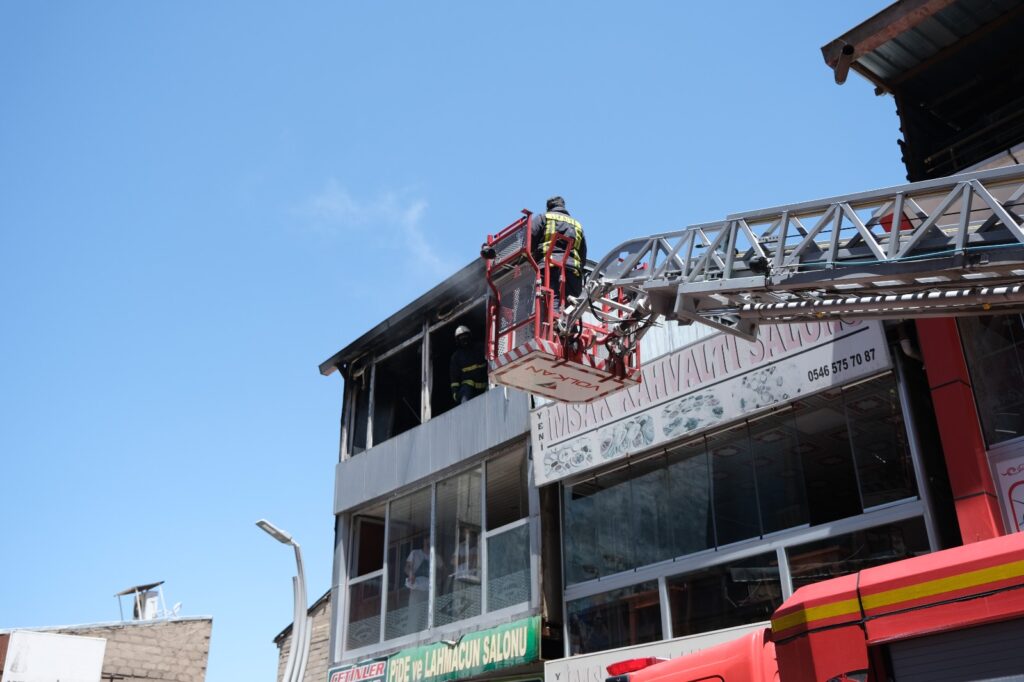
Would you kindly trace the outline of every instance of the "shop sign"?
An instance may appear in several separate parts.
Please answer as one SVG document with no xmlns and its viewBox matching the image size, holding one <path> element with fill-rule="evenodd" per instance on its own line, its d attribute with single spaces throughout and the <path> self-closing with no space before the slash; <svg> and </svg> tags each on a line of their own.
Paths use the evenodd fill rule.
<svg viewBox="0 0 1024 682">
<path fill-rule="evenodd" d="M 1024 454 L 1019 446 L 999 449 L 1003 452 L 992 458 L 992 469 L 995 474 L 996 484 L 999 494 L 999 501 L 1008 522 L 1007 532 L 1018 532 L 1024 529 Z"/>
<path fill-rule="evenodd" d="M 360 662 L 355 664 L 337 667 L 329 671 L 328 682 L 383 682 L 386 673 L 388 656 Z"/>
<path fill-rule="evenodd" d="M 400 651 L 390 656 L 331 669 L 328 674 L 328 682 L 445 682 L 473 677 L 488 672 L 513 667 L 539 660 L 540 618 L 535 616 L 486 630 L 467 634 L 454 641 L 444 641 Z"/>
<path fill-rule="evenodd" d="M 730 334 L 716 334 L 644 364 L 641 384 L 588 404 L 552 403 L 531 412 L 531 433 L 537 484 L 543 485 L 684 437 L 691 436 L 751 414 L 783 405 L 803 396 L 846 383 L 892 367 L 881 322 L 831 321 L 786 325 L 761 325 L 758 339 L 750 343 Z"/>
</svg>

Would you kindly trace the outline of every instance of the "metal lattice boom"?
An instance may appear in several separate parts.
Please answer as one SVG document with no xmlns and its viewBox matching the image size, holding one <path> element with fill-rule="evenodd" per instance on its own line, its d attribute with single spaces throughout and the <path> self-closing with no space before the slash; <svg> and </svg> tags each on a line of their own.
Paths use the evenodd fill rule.
<svg viewBox="0 0 1024 682">
<path fill-rule="evenodd" d="M 625 242 L 600 261 L 587 282 L 582 302 L 566 310 L 563 322 L 567 328 L 588 309 L 596 314 L 629 300 L 636 323 L 627 333 L 634 337 L 660 316 L 686 324 L 697 322 L 750 339 L 756 338 L 758 322 L 786 323 L 833 317 L 892 318 L 1024 312 L 1024 230 L 1020 213 L 1024 202 L 1024 166 L 1014 166 L 833 198 L 732 215 L 726 219 Z"/>
</svg>

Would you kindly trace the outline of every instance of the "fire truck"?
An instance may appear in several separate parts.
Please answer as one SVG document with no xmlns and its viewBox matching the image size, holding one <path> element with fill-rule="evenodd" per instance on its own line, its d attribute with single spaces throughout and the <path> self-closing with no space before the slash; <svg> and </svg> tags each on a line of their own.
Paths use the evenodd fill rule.
<svg viewBox="0 0 1024 682">
<path fill-rule="evenodd" d="M 742 680 L 748 682 L 812 682 L 938 680 L 1024 680 L 1024 535 L 1017 533 L 872 568 L 800 588 L 772 615 L 770 628 L 670 661 L 649 658 L 626 660 L 610 666 L 608 682 L 693 682 Z"/>
<path fill-rule="evenodd" d="M 756 340 L 760 323 L 789 324 L 821 320 L 896 319 L 1024 313 L 1024 166 L 1015 166 L 731 215 L 724 219 L 623 242 L 593 266 L 580 296 L 573 299 L 551 285 L 566 278 L 552 276 L 566 265 L 551 246 L 532 244 L 529 212 L 487 239 L 483 251 L 490 294 L 485 348 L 491 381 L 564 402 L 589 402 L 641 382 L 640 339 L 662 321 L 702 325 L 749 340 Z M 1024 535 L 1017 533 L 876 567 L 800 588 L 773 614 L 769 628 L 670 662 L 650 659 L 626 660 L 609 668 L 609 682 L 727 682 L 733 680 L 797 682 L 911 680 L 1024 680 Z"/>
</svg>

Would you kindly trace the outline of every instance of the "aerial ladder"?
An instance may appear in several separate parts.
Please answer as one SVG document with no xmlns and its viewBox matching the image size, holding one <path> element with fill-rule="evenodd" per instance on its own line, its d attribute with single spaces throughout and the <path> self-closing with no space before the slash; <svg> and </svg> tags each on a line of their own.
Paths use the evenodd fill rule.
<svg viewBox="0 0 1024 682">
<path fill-rule="evenodd" d="M 1024 166 L 1014 166 L 731 215 L 725 219 L 625 241 L 596 263 L 586 278 L 581 296 L 573 300 L 554 290 L 552 273 L 565 266 L 546 244 L 541 262 L 530 236 L 530 212 L 490 237 L 482 249 L 490 291 L 486 351 L 492 381 L 565 402 L 587 402 L 639 383 L 641 376 L 640 339 L 663 319 L 687 325 L 697 323 L 753 341 L 761 324 L 790 324 L 823 320 L 890 319 L 1024 313 Z"/>
</svg>

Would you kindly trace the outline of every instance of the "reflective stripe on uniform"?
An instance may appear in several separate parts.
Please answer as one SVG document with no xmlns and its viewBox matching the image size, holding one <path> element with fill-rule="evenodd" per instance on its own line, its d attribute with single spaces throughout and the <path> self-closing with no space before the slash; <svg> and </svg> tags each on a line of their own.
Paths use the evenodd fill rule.
<svg viewBox="0 0 1024 682">
<path fill-rule="evenodd" d="M 571 217 L 556 213 L 545 213 L 545 222 L 544 245 L 549 244 L 551 239 L 557 230 L 557 222 L 569 223 L 574 228 L 573 243 L 572 250 L 570 254 L 571 262 L 576 264 L 570 268 L 578 274 L 582 263 L 579 251 L 579 247 L 583 233 L 580 223 Z"/>
</svg>

